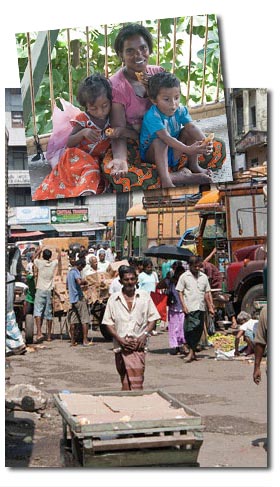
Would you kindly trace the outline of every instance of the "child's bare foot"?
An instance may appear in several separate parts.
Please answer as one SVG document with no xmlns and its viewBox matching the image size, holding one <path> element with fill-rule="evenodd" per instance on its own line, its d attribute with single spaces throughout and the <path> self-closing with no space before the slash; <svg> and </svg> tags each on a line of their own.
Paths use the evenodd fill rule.
<svg viewBox="0 0 280 487">
<path fill-rule="evenodd" d="M 193 173 L 187 168 L 183 168 L 182 170 L 175 172 L 170 175 L 172 182 L 175 186 L 185 185 L 202 184 L 209 184 L 213 181 L 212 180 L 209 176 L 203 173 Z"/>
<path fill-rule="evenodd" d="M 176 187 L 176 185 L 172 183 L 171 178 L 169 183 L 168 181 L 161 182 L 161 188 L 165 188 Z"/>
<path fill-rule="evenodd" d="M 127 161 L 120 159 L 113 159 L 107 166 L 107 168 L 111 169 L 111 175 L 116 177 L 117 179 L 121 177 L 124 177 L 128 171 L 128 166 Z"/>
</svg>

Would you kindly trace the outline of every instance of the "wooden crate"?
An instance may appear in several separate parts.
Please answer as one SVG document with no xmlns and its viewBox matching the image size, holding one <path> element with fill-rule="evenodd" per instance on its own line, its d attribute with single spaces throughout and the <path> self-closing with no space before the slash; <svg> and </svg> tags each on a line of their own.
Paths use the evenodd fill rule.
<svg viewBox="0 0 280 487">
<path fill-rule="evenodd" d="M 202 433 L 203 429 L 200 415 L 161 390 L 135 391 L 101 392 L 90 395 L 80 394 L 59 394 L 54 396 L 55 403 L 62 417 L 63 427 L 63 450 L 65 459 L 70 454 L 71 462 L 65 462 L 65 466 L 103 467 L 168 466 L 199 466 L 198 455 L 203 439 Z"/>
</svg>

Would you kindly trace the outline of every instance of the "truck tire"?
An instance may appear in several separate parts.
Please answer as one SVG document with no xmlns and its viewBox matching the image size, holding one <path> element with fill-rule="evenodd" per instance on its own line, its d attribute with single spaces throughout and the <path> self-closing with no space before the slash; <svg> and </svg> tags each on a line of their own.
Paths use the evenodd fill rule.
<svg viewBox="0 0 280 487">
<path fill-rule="evenodd" d="M 34 327 L 34 320 L 33 315 L 29 314 L 28 313 L 25 317 L 25 338 L 26 344 L 31 344 L 33 343 Z"/>
<path fill-rule="evenodd" d="M 246 312 L 250 314 L 250 315 L 255 314 L 256 310 L 254 306 L 254 301 L 259 300 L 266 300 L 266 298 L 264 294 L 263 284 L 258 284 L 256 285 L 251 287 L 245 294 L 242 300 L 241 306 L 241 310 Z"/>
</svg>

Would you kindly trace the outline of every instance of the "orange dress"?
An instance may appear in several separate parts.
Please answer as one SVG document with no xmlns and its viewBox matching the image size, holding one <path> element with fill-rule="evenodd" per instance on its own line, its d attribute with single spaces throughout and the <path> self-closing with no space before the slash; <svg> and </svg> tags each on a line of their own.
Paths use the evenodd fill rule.
<svg viewBox="0 0 280 487">
<path fill-rule="evenodd" d="M 90 118 L 85 112 L 81 112 L 75 119 L 70 122 L 72 126 L 78 125 L 84 128 L 90 128 L 98 133 L 100 136 L 98 143 L 93 143 L 86 139 L 83 139 L 78 146 L 66 149 L 60 158 L 58 163 L 46 177 L 36 190 L 32 196 L 32 200 L 44 200 L 62 198 L 68 198 L 81 196 L 85 192 L 93 194 L 99 194 L 104 191 L 106 184 L 101 176 L 100 163 L 110 145 L 110 139 L 105 135 L 105 131 L 109 126 L 109 118 L 106 122 L 102 130 L 92 122 Z"/>
</svg>

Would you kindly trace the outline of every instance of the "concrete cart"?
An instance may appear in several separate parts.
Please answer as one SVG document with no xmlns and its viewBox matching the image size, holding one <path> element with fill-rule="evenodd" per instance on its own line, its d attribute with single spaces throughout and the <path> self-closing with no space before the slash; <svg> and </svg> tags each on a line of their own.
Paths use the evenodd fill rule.
<svg viewBox="0 0 280 487">
<path fill-rule="evenodd" d="M 73 393 L 60 393 L 53 396 L 57 408 L 62 417 L 63 431 L 62 449 L 64 466 L 95 467 L 99 468 L 110 467 L 184 466 L 193 467 L 199 466 L 198 459 L 199 451 L 203 441 L 202 432 L 203 428 L 200 415 L 161 390 L 144 391 L 99 392 L 90 395 Z"/>
</svg>

